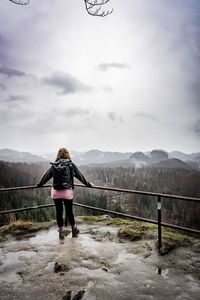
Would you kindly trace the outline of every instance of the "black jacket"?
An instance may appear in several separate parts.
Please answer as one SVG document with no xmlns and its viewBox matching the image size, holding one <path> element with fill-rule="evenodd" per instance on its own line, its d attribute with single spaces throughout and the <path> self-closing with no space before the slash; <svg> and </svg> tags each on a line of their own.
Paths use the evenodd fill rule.
<svg viewBox="0 0 200 300">
<path fill-rule="evenodd" d="M 71 168 L 71 173 L 72 189 L 74 189 L 74 177 L 75 177 L 85 185 L 89 187 L 93 186 L 85 179 L 85 178 L 74 163 L 67 159 L 61 159 L 57 162 L 68 163 L 70 162 Z M 41 180 L 37 185 L 37 187 L 41 187 L 42 186 L 48 181 L 52 178 L 53 178 L 53 167 L 51 166 L 44 175 Z"/>
</svg>

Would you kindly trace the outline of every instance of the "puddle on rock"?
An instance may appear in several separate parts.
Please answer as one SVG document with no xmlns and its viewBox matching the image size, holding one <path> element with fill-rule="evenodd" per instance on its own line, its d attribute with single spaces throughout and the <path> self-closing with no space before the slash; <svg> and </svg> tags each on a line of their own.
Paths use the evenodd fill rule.
<svg viewBox="0 0 200 300">
<path fill-rule="evenodd" d="M 177 299 L 175 300 L 193 300 L 193 298 L 191 298 L 187 293 L 183 293 L 175 298 Z"/>
<path fill-rule="evenodd" d="M 16 267 L 20 266 L 24 264 L 23 259 L 25 258 L 29 258 L 37 253 L 33 251 L 19 251 L 17 252 L 10 252 L 5 255 L 5 257 L 2 257 L 2 261 L 1 259 L 2 264 L 0 267 L 0 273 L 4 272 L 10 269 L 14 269 Z"/>
<path fill-rule="evenodd" d="M 49 262 L 45 268 L 45 270 L 54 270 L 55 262 L 50 262 L 50 264 Z"/>
<path fill-rule="evenodd" d="M 200 284 L 199 284 L 195 282 L 188 282 L 187 285 L 194 291 L 198 291 L 199 290 L 200 292 Z"/>
<path fill-rule="evenodd" d="M 131 260 L 136 258 L 137 256 L 137 255 L 130 253 L 119 253 L 116 261 L 117 264 L 123 263 L 125 260 Z"/>
<path fill-rule="evenodd" d="M 21 281 L 21 277 L 17 274 L 16 275 L 16 270 L 20 267 L 24 265 L 26 263 L 24 259 L 29 258 L 35 255 L 36 253 L 33 251 L 20 251 L 16 252 L 10 252 L 5 255 L 5 257 L 2 257 L 2 263 L 3 263 L 0 267 L 0 280 L 6 281 L 10 282 Z"/>
<path fill-rule="evenodd" d="M 81 262 L 84 264 L 91 264 L 93 263 L 89 260 L 83 259 Z"/>
<path fill-rule="evenodd" d="M 80 266 L 82 266 L 88 268 L 95 268 L 93 267 L 97 264 L 92 260 L 89 260 L 83 259 L 81 262 Z"/>
<path fill-rule="evenodd" d="M 42 244 L 44 245 L 46 243 L 57 244 L 58 242 L 58 233 L 56 229 L 52 230 L 52 229 L 47 231 L 43 231 L 37 234 L 36 236 L 29 239 L 29 242 L 33 244 Z"/>
<path fill-rule="evenodd" d="M 102 244 L 89 237 L 85 235 L 83 239 L 80 235 L 80 239 L 78 241 L 84 249 L 88 250 L 89 252 L 90 250 L 90 254 L 94 255 L 98 255 L 99 257 L 99 254 L 97 250 L 97 248 Z"/>
<path fill-rule="evenodd" d="M 3 281 L 8 282 L 14 284 L 22 283 L 23 281 L 21 277 L 18 273 L 6 272 L 8 273 L 6 273 L 1 274 L 0 272 L 0 281 Z"/>
<path fill-rule="evenodd" d="M 105 278 L 105 277 L 109 278 L 112 277 L 112 274 L 109 273 L 101 269 L 92 269 L 92 270 L 85 267 L 77 267 L 79 268 L 74 268 L 73 271 L 77 271 L 81 273 L 85 274 L 92 277 L 101 277 Z"/>
<path fill-rule="evenodd" d="M 156 272 L 158 275 L 162 275 L 163 277 L 167 277 L 166 276 L 168 273 L 168 269 L 165 269 L 157 268 Z"/>
</svg>

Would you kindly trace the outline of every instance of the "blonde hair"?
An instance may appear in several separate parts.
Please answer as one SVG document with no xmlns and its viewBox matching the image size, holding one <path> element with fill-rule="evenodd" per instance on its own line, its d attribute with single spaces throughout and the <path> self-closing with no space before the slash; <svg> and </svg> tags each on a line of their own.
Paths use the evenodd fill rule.
<svg viewBox="0 0 200 300">
<path fill-rule="evenodd" d="M 67 159 L 71 160 L 71 157 L 68 150 L 65 148 L 60 148 L 58 152 L 56 157 L 56 161 L 58 161 L 60 159 Z"/>
</svg>

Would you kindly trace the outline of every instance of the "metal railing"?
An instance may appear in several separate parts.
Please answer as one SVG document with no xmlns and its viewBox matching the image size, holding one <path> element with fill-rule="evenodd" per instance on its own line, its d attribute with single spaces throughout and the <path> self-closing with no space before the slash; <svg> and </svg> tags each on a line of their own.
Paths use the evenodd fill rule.
<svg viewBox="0 0 200 300">
<path fill-rule="evenodd" d="M 150 192 L 126 189 L 107 187 L 98 186 L 94 186 L 89 189 L 95 189 L 118 192 L 127 193 L 157 197 L 157 221 L 155 220 L 140 217 L 109 210 L 74 202 L 74 205 L 85 208 L 98 211 L 103 212 L 120 217 L 123 217 L 140 221 L 147 222 L 158 225 L 158 250 L 160 251 L 162 244 L 162 227 L 168 227 L 189 232 L 191 233 L 200 234 L 200 230 L 189 228 L 167 223 L 161 221 L 162 217 L 161 210 L 161 199 L 164 198 L 190 201 L 191 202 L 200 203 L 200 199 L 198 198 L 189 197 L 159 193 Z M 44 205 L 14 209 L 10 210 L 0 211 L 0 215 L 30 210 L 42 208 L 52 207 L 56 204 L 48 204 Z M 37 188 L 36 186 L 25 186 L 21 187 L 4 188 L 0 189 L 0 192 L 8 192 L 12 191 L 25 190 Z M 74 184 L 78 187 L 89 188 L 81 184 Z M 48 184 L 41 187 L 41 188 L 45 188 L 52 186 Z"/>
</svg>

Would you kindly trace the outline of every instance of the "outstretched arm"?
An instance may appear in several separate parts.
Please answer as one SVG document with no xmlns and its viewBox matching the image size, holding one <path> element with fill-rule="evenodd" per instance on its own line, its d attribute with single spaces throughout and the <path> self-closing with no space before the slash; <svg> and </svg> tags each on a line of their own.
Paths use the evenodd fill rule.
<svg viewBox="0 0 200 300">
<path fill-rule="evenodd" d="M 73 162 L 73 175 L 80 181 L 85 185 L 89 187 L 91 187 L 94 185 L 92 184 L 86 180 L 82 173 L 80 171 Z"/>
<path fill-rule="evenodd" d="M 47 171 L 44 175 L 40 181 L 37 185 L 37 187 L 41 187 L 42 186 L 53 177 L 52 168 L 51 168 L 48 170 Z"/>
</svg>

